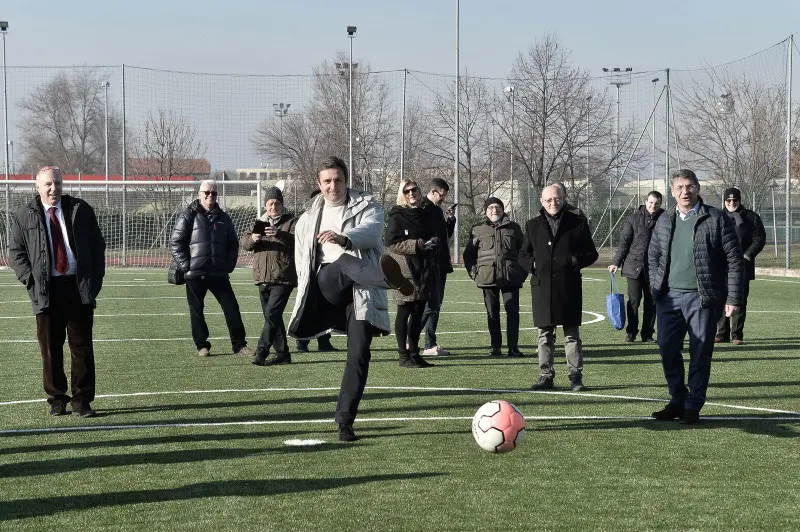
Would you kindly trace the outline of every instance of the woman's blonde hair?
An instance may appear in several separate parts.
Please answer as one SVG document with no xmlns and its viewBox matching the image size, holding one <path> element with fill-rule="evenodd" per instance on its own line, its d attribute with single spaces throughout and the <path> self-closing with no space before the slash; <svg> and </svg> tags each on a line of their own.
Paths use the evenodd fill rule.
<svg viewBox="0 0 800 532">
<path fill-rule="evenodd" d="M 407 201 L 406 196 L 404 193 L 404 189 L 409 185 L 413 185 L 419 189 L 417 182 L 412 180 L 406 179 L 402 179 L 399 187 L 396 201 L 396 205 L 403 207 L 408 207 L 409 205 Z"/>
</svg>

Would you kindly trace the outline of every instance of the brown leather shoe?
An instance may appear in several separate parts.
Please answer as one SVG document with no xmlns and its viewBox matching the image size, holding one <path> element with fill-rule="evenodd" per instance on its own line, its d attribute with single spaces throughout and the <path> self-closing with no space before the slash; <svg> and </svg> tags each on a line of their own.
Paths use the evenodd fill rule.
<svg viewBox="0 0 800 532">
<path fill-rule="evenodd" d="M 732 339 L 732 344 L 736 345 L 740 345 L 744 344 L 743 340 L 739 339 L 734 339 L 733 341 Z"/>
</svg>

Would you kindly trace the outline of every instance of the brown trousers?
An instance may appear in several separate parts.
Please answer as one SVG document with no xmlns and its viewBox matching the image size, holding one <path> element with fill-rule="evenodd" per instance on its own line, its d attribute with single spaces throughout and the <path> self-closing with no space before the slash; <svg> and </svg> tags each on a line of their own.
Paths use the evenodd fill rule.
<svg viewBox="0 0 800 532">
<path fill-rule="evenodd" d="M 57 401 L 66 403 L 71 401 L 73 410 L 85 409 L 93 401 L 95 394 L 95 367 L 92 338 L 93 318 L 94 310 L 91 305 L 82 304 L 75 277 L 71 276 L 51 277 L 50 290 L 50 306 L 36 316 L 37 335 L 43 363 L 43 383 L 50 405 Z M 64 369 L 64 340 L 68 340 L 71 356 L 71 382 L 72 398 L 67 393 L 67 381 Z"/>
</svg>

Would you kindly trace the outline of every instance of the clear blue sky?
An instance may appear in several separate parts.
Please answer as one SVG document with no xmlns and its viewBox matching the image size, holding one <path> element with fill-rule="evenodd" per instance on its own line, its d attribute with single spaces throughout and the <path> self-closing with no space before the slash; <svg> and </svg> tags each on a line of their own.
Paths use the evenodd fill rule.
<svg viewBox="0 0 800 532">
<path fill-rule="evenodd" d="M 352 0 L 346 3 L 328 0 L 225 0 L 141 0 L 137 1 L 91 0 L 5 0 L 0 7 L 0 20 L 9 20 L 7 62 L 13 66 L 112 65 L 125 64 L 175 70 L 223 73 L 302 74 L 337 51 L 349 49 L 345 28 L 348 23 L 359 26 L 353 55 L 369 62 L 374 70 L 410 69 L 455 74 L 456 0 Z M 738 0 L 616 1 L 511 1 L 461 0 L 461 62 L 473 75 L 503 77 L 520 51 L 526 50 L 537 37 L 555 31 L 564 47 L 571 50 L 576 64 L 598 74 L 602 66 L 631 66 L 637 71 L 669 68 L 678 69 L 696 68 L 738 59 L 774 44 L 795 32 L 800 40 L 800 0 L 763 0 L 759 2 Z"/>
</svg>

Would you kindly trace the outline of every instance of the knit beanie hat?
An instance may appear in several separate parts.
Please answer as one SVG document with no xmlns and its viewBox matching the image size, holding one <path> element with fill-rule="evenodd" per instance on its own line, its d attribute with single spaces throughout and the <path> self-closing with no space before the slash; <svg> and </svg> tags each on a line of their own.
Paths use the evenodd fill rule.
<svg viewBox="0 0 800 532">
<path fill-rule="evenodd" d="M 741 202 L 741 194 L 740 190 L 734 187 L 726 189 L 723 196 L 723 200 L 728 200 L 732 199 Z"/>
<path fill-rule="evenodd" d="M 273 186 L 274 187 L 269 187 L 264 190 L 263 198 L 265 203 L 269 200 L 274 199 L 278 200 L 282 204 L 284 203 L 282 191 L 278 188 Z"/>
<path fill-rule="evenodd" d="M 496 197 L 489 197 L 485 200 L 484 205 L 484 210 L 485 210 L 491 205 L 495 204 L 499 205 L 504 211 L 504 205 L 502 201 L 498 198 Z"/>
</svg>

